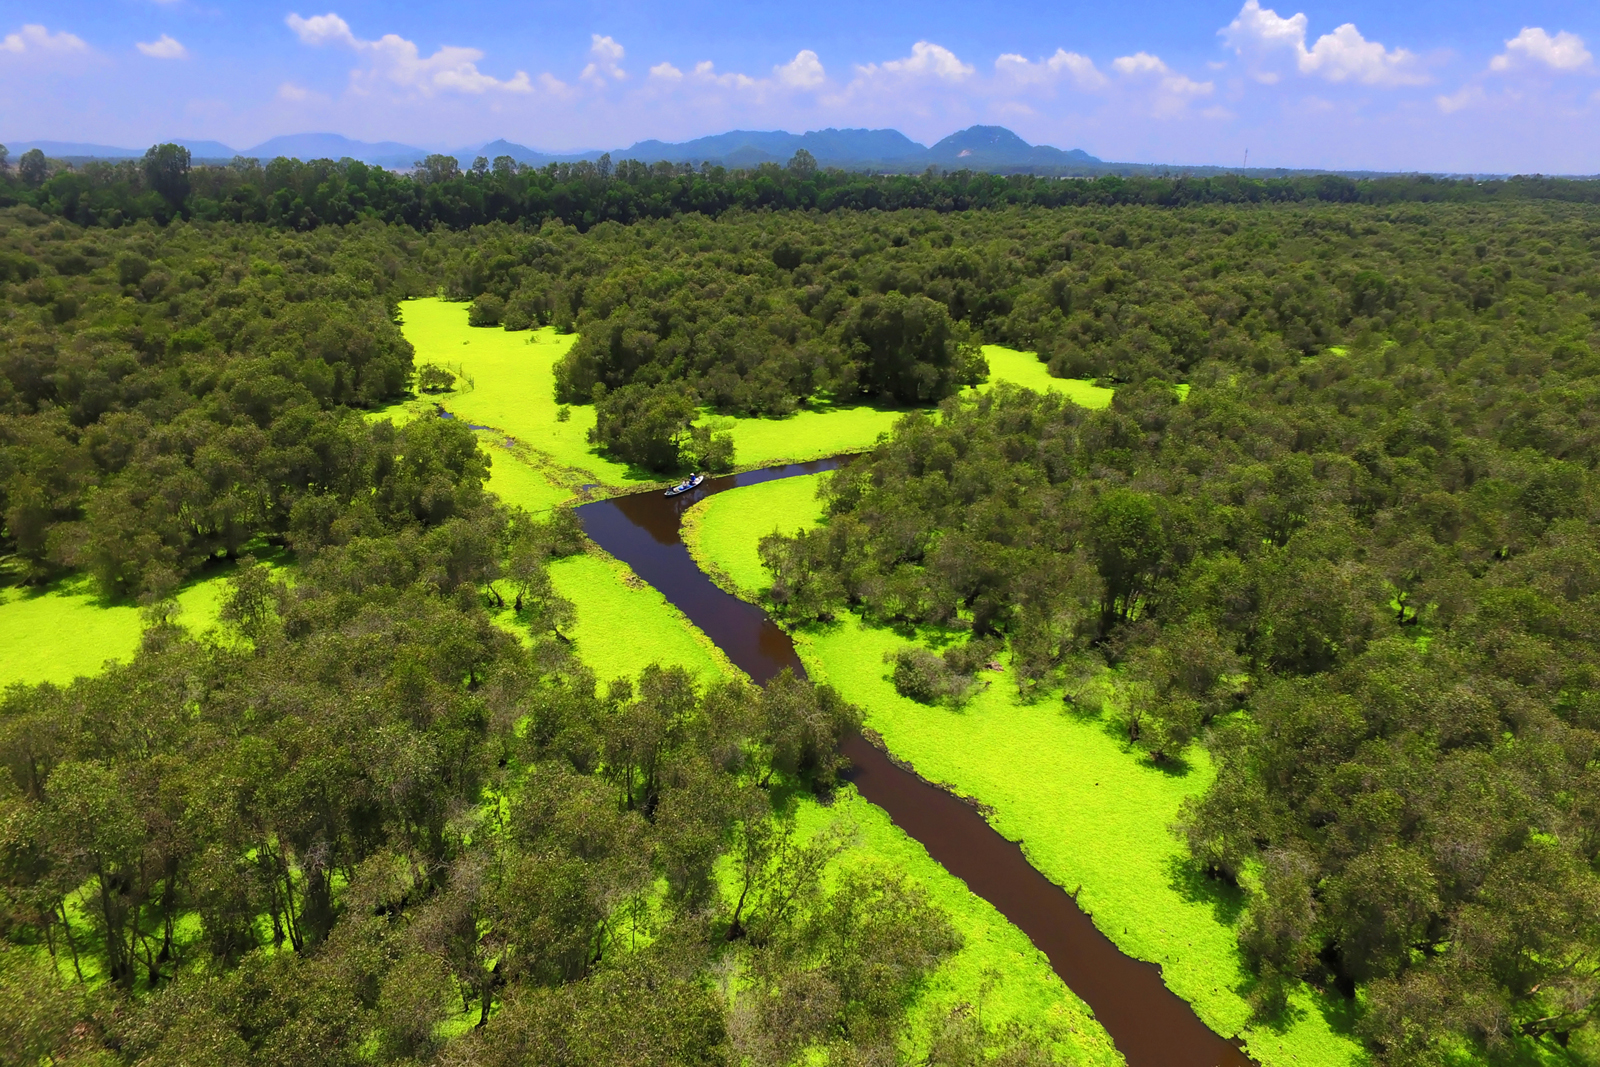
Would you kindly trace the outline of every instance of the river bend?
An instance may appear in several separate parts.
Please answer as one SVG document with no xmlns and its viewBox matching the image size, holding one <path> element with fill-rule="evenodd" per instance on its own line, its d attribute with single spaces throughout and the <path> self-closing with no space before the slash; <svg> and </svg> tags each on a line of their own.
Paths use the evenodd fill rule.
<svg viewBox="0 0 1600 1067">
<path fill-rule="evenodd" d="M 1250 1067 L 1252 1061 L 1235 1045 L 1206 1028 L 1188 1004 L 1165 987 L 1158 966 L 1125 956 L 1078 907 L 1073 897 L 1032 868 L 1018 846 L 995 831 L 975 808 L 893 762 L 888 755 L 857 733 L 842 746 L 854 767 L 847 776 L 864 798 L 885 810 L 895 824 L 924 846 L 930 855 L 1026 934 L 1069 988 L 1087 1003 L 1131 1067 Z M 760 482 L 839 468 L 841 459 L 828 459 L 709 479 L 692 492 L 668 499 L 657 490 L 587 504 L 575 509 L 591 539 L 664 594 L 757 683 L 764 684 L 787 667 L 802 677 L 806 674 L 789 637 L 759 607 L 719 589 L 693 561 L 680 535 L 683 511 L 712 493 Z"/>
</svg>

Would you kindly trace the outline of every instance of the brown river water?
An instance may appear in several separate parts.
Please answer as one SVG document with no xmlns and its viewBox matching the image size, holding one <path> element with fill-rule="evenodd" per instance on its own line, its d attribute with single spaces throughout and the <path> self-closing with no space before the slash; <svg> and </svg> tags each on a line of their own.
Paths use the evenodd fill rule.
<svg viewBox="0 0 1600 1067">
<path fill-rule="evenodd" d="M 848 777 L 864 798 L 886 811 L 894 823 L 924 846 L 930 855 L 1026 934 L 1068 986 L 1089 1005 L 1131 1067 L 1246 1067 L 1253 1062 L 1235 1045 L 1204 1026 L 1188 1004 L 1165 987 L 1158 966 L 1126 956 L 1102 934 L 1069 894 L 1029 865 L 1019 845 L 1000 836 L 974 807 L 899 765 L 860 735 L 853 735 L 842 747 L 854 766 Z M 656 490 L 587 504 L 575 509 L 589 536 L 666 596 L 756 682 L 763 684 L 787 667 L 802 677 L 805 673 L 789 637 L 761 609 L 718 588 L 694 562 L 680 536 L 681 515 L 689 506 L 715 492 L 775 479 L 836 469 L 842 461 L 830 459 L 709 479 L 694 491 L 670 499 Z"/>
</svg>

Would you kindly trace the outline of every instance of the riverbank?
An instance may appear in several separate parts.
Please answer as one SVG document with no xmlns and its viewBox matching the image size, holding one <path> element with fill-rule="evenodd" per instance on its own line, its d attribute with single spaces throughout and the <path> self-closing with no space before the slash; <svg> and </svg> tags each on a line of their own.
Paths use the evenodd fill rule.
<svg viewBox="0 0 1600 1067">
<path fill-rule="evenodd" d="M 1158 767 L 1129 747 L 1105 715 L 1067 711 L 1057 692 L 1022 701 L 1007 676 L 993 676 L 986 688 L 960 709 L 919 704 L 896 693 L 883 657 L 912 640 L 893 631 L 849 617 L 833 625 L 805 628 L 793 634 L 800 657 L 814 680 L 831 684 L 867 711 L 867 724 L 919 774 L 983 805 L 990 824 L 1009 840 L 1020 841 L 1032 866 L 1072 893 L 1102 931 L 1126 954 L 1161 965 L 1163 980 L 1219 1034 L 1245 1036 L 1250 1053 L 1267 1067 L 1349 1067 L 1365 1056 L 1348 1031 L 1343 1002 L 1303 987 L 1294 995 L 1290 1017 L 1281 1028 L 1252 1026 L 1247 998 L 1252 979 L 1237 949 L 1234 926 L 1242 900 L 1194 870 L 1171 827 L 1184 800 L 1209 786 L 1212 771 L 1204 749 L 1193 748 L 1177 773 Z M 697 503 L 684 530 L 690 553 L 747 599 L 758 601 L 769 583 L 754 544 L 775 529 L 790 533 L 822 519 L 814 475 L 779 490 L 779 482 L 731 490 Z"/>
<path fill-rule="evenodd" d="M 925 847 L 892 822 L 882 809 L 866 801 L 852 784 L 844 784 L 827 803 L 800 796 L 785 817 L 795 818 L 799 834 L 808 837 L 842 821 L 850 843 L 833 871 L 856 864 L 889 863 L 921 887 L 945 910 L 963 939 L 963 948 L 934 970 L 910 1010 L 901 1049 L 912 1063 L 926 1056 L 932 1038 L 950 1012 L 963 1005 L 982 1010 L 985 1027 L 995 1032 L 1013 1024 L 1040 1038 L 1064 1058 L 1085 1067 L 1111 1067 L 1124 1061 L 1082 1000 L 1056 975 L 1047 958 L 1000 912 L 932 858 Z M 573 600 L 580 620 L 573 630 L 576 651 L 602 683 L 619 674 L 632 675 L 650 662 L 685 666 L 706 682 L 720 669 L 725 677 L 745 677 L 695 624 L 625 562 L 598 550 L 554 563 L 551 570 L 559 590 Z M 617 522 L 628 521 L 620 500 L 592 504 Z M 665 532 L 653 530 L 635 544 L 652 543 Z M 766 482 L 752 488 L 783 486 L 787 480 Z M 705 659 L 707 648 L 716 649 L 715 665 Z M 658 503 L 653 494 L 639 503 Z"/>
<path fill-rule="evenodd" d="M 379 413 L 403 420 L 436 407 L 474 427 L 494 460 L 488 487 L 508 502 L 536 511 L 563 503 L 611 496 L 663 484 L 663 475 L 611 460 L 587 441 L 596 419 L 592 404 L 558 405 L 555 399 L 555 367 L 577 341 L 577 334 L 560 334 L 550 327 L 522 332 L 468 325 L 469 304 L 428 298 L 403 302 L 400 308 L 402 333 L 413 346 L 417 365 L 432 363 L 448 369 L 456 378 L 455 389 L 393 406 Z M 868 449 L 907 412 L 897 408 L 820 404 L 782 419 L 740 418 L 707 414 L 700 419 L 733 436 L 737 469 L 750 469 Z"/>
</svg>

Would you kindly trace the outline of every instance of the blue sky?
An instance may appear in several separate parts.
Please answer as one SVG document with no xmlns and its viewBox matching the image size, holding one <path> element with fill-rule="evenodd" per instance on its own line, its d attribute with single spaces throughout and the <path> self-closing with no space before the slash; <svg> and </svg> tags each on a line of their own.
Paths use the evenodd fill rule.
<svg viewBox="0 0 1600 1067">
<path fill-rule="evenodd" d="M 819 0 L 779 5 L 629 0 L 566 4 L 467 0 L 444 4 L 334 0 L 234 3 L 199 0 L 0 0 L 0 141 L 45 138 L 138 146 L 163 137 L 213 138 L 243 148 L 282 132 L 333 131 L 366 140 L 394 139 L 425 147 L 459 147 L 501 136 L 541 149 L 619 147 L 647 137 L 675 140 L 736 128 L 895 127 L 926 143 L 978 121 L 1005 124 L 1030 140 L 1124 161 L 1228 164 L 1250 155 L 1252 165 L 1471 171 L 1600 172 L 1600 4 L 1593 2 L 1413 2 L 1244 0 L 1126 3 L 920 3 Z"/>
</svg>

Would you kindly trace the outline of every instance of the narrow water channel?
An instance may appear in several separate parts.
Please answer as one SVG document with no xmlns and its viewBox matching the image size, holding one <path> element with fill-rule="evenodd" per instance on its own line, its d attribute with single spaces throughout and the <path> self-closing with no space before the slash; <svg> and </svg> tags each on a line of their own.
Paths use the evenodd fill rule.
<svg viewBox="0 0 1600 1067">
<path fill-rule="evenodd" d="M 971 806 L 892 762 L 884 752 L 856 734 L 845 742 L 844 751 L 854 765 L 849 778 L 864 798 L 885 810 L 895 824 L 922 844 L 931 856 L 1024 932 L 1045 955 L 1064 982 L 1089 1005 L 1131 1067 L 1249 1067 L 1253 1063 L 1239 1048 L 1204 1026 L 1188 1004 L 1165 987 L 1157 967 L 1122 954 L 1093 924 L 1072 897 L 1029 865 L 1018 845 L 1005 839 Z M 715 492 L 775 479 L 836 469 L 842 461 L 829 459 L 710 479 L 692 492 L 668 499 L 657 490 L 583 505 L 576 510 L 590 537 L 663 593 L 758 683 L 764 684 L 786 667 L 805 675 L 791 640 L 761 609 L 718 588 L 695 564 L 680 536 L 682 514 L 692 504 Z"/>
</svg>

